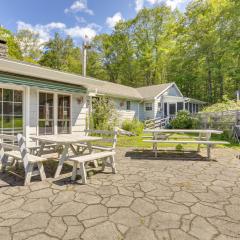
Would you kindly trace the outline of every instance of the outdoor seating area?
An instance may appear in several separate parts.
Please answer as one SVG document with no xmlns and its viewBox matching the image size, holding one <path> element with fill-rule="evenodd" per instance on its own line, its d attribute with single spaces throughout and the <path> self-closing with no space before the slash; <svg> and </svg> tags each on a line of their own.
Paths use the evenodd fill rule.
<svg viewBox="0 0 240 240">
<path fill-rule="evenodd" d="M 13 239 L 73 239 L 96 240 L 129 239 L 169 240 L 176 239 L 240 239 L 239 209 L 240 203 L 240 189 L 239 180 L 240 165 L 239 160 L 235 156 L 238 151 L 230 148 L 221 148 L 213 149 L 212 154 L 216 161 L 189 160 L 180 160 L 169 153 L 167 156 L 172 160 L 149 158 L 149 152 L 144 150 L 131 148 L 116 148 L 116 162 L 117 174 L 112 174 L 113 171 L 97 172 L 88 179 L 87 185 L 82 185 L 80 181 L 71 181 L 72 174 L 71 169 L 65 169 L 65 163 L 61 175 L 57 179 L 50 177 L 43 181 L 35 180 L 29 185 L 23 187 L 23 180 L 6 172 L 1 174 L 0 185 L 0 239 L 8 240 Z M 43 162 L 47 176 L 49 176 L 48 170 L 55 161 Z M 206 148 L 201 148 L 199 154 L 207 156 Z"/>
<path fill-rule="evenodd" d="M 107 167 L 111 167 L 113 173 L 116 173 L 115 162 L 115 149 L 117 141 L 117 131 L 87 131 L 88 133 L 95 134 L 104 134 L 109 136 L 105 138 L 97 136 L 70 134 L 49 135 L 39 136 L 33 136 L 30 138 L 38 143 L 39 147 L 27 148 L 25 138 L 21 133 L 16 136 L 0 134 L 1 141 L 0 146 L 0 166 L 2 171 L 4 171 L 9 163 L 13 166 L 13 162 L 17 161 L 17 165 L 21 162 L 24 168 L 25 176 L 24 186 L 30 184 L 31 178 L 39 174 L 42 181 L 46 179 L 44 168 L 42 163 L 48 159 L 44 157 L 45 151 L 45 147 L 46 145 L 48 150 L 49 146 L 55 146 L 56 152 L 54 153 L 58 153 L 58 165 L 55 173 L 54 178 L 58 178 L 60 176 L 63 165 L 67 160 L 73 162 L 72 180 L 75 180 L 79 165 L 80 165 L 80 175 L 82 178 L 83 185 L 87 182 L 85 165 L 89 162 L 94 162 L 94 167 L 98 167 L 98 160 L 102 158 L 102 171 Z M 98 141 L 103 143 L 107 142 L 113 144 L 110 146 L 102 146 L 98 145 L 96 147 L 93 143 Z M 87 155 L 85 152 L 86 148 L 88 151 Z M 35 172 L 34 167 L 38 167 Z M 33 153 L 32 149 L 36 150 Z M 111 134 L 113 138 L 110 138 Z"/>
</svg>

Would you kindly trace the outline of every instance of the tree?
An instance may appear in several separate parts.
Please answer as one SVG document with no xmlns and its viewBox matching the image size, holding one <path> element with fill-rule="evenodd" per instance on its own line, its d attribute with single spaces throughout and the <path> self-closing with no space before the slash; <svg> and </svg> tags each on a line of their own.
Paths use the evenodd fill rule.
<svg viewBox="0 0 240 240">
<path fill-rule="evenodd" d="M 44 46 L 44 53 L 39 61 L 40 64 L 54 69 L 61 70 L 69 72 L 77 73 L 81 73 L 81 53 L 79 48 L 75 47 L 72 38 L 68 37 L 64 39 L 60 37 L 60 36 L 57 32 L 52 40 L 51 38 Z"/>
<path fill-rule="evenodd" d="M 21 60 L 23 59 L 22 56 L 21 50 L 11 31 L 8 30 L 3 27 L 0 27 L 0 39 L 6 40 L 7 41 L 8 53 L 8 57 L 14 59 Z"/>
<path fill-rule="evenodd" d="M 32 62 L 37 62 L 37 61 L 40 57 L 42 53 L 41 48 L 40 40 L 39 38 L 39 34 L 38 34 L 26 29 L 23 29 L 18 32 L 16 36 L 16 39 L 21 49 L 21 51 L 25 61 Z"/>
</svg>

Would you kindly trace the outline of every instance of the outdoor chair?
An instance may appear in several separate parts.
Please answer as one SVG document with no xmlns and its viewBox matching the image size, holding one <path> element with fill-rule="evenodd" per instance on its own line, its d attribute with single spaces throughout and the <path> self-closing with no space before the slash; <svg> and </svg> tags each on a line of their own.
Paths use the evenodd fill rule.
<svg viewBox="0 0 240 240">
<path fill-rule="evenodd" d="M 18 136 L 9 135 L 5 135 L 1 134 L 0 137 L 1 141 L 0 146 L 0 160 L 1 168 L 3 171 L 6 167 L 8 162 L 12 162 L 15 161 L 23 163 L 23 165 L 25 173 L 25 180 L 24 185 L 28 185 L 31 181 L 31 178 L 34 176 L 40 175 L 41 180 L 45 180 L 46 176 L 44 171 L 43 162 L 47 160 L 46 158 L 36 156 L 29 153 L 29 149 L 27 149 L 26 145 L 26 141 L 25 137 L 21 134 L 16 135 Z M 8 160 L 11 159 L 10 161 Z"/>
</svg>

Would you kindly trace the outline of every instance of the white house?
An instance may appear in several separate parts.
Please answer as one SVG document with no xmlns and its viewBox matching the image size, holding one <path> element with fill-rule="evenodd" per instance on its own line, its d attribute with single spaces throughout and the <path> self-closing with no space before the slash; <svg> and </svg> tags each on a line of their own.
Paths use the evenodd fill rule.
<svg viewBox="0 0 240 240">
<path fill-rule="evenodd" d="M 81 76 L 21 62 L 7 59 L 0 56 L 0 133 L 15 134 L 22 131 L 25 135 L 55 134 L 81 132 L 86 128 L 86 120 L 88 115 L 91 110 L 91 101 L 93 97 L 105 95 L 112 99 L 115 105 L 121 120 L 134 118 L 142 120 L 173 115 L 179 110 L 184 109 L 188 109 L 193 113 L 198 111 L 203 102 L 183 97 L 175 83 L 171 83 L 139 88 L 134 88 L 122 85 Z"/>
</svg>

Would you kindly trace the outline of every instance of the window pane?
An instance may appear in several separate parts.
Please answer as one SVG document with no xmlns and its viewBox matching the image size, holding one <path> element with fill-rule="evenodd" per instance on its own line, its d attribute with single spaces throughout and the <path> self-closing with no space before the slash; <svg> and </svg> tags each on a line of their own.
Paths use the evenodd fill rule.
<svg viewBox="0 0 240 240">
<path fill-rule="evenodd" d="M 13 90 L 9 89 L 3 89 L 3 101 L 13 101 Z"/>
<path fill-rule="evenodd" d="M 11 116 L 3 116 L 3 128 L 6 129 L 10 129 L 11 128 L 12 130 L 13 126 L 13 117 Z"/>
<path fill-rule="evenodd" d="M 48 106 L 53 106 L 53 94 L 47 94 L 47 103 L 50 105 Z"/>
<path fill-rule="evenodd" d="M 14 102 L 22 102 L 23 97 L 22 96 L 22 91 L 19 91 L 15 90 L 14 93 Z"/>
<path fill-rule="evenodd" d="M 169 111 L 170 115 L 174 115 L 176 112 L 176 105 L 174 104 L 169 104 Z"/>
<path fill-rule="evenodd" d="M 22 103 L 14 103 L 14 115 L 23 115 Z"/>
<path fill-rule="evenodd" d="M 46 121 L 46 125 L 44 126 L 46 126 L 46 130 L 45 134 L 53 134 L 53 130 L 54 132 L 53 127 L 53 121 Z"/>
<path fill-rule="evenodd" d="M 2 101 L 2 88 L 0 88 L 0 101 Z"/>
<path fill-rule="evenodd" d="M 23 126 L 23 117 L 22 116 L 18 116 L 16 117 L 15 115 L 14 120 L 14 128 L 22 128 Z"/>
<path fill-rule="evenodd" d="M 45 105 L 46 99 L 46 93 L 39 93 L 39 105 Z"/>
<path fill-rule="evenodd" d="M 12 115 L 13 113 L 13 103 L 11 102 L 3 102 L 3 115 Z"/>
<path fill-rule="evenodd" d="M 65 96 L 64 99 L 64 106 L 66 107 L 70 107 L 70 96 Z"/>
<path fill-rule="evenodd" d="M 58 132 L 59 134 L 70 133 L 70 122 L 68 121 L 58 121 Z"/>
</svg>

